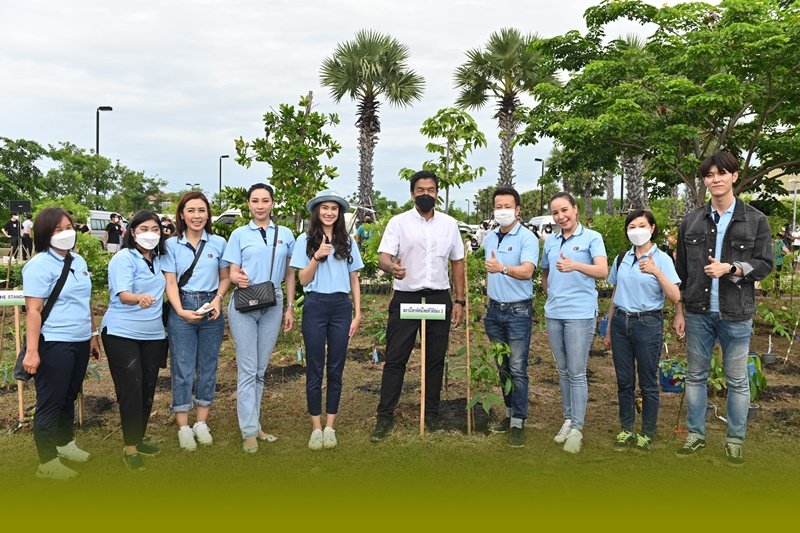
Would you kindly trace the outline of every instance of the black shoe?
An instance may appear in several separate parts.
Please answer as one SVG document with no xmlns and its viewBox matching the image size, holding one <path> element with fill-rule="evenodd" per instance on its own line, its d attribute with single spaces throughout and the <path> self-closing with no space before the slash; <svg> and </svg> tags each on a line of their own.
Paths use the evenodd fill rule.
<svg viewBox="0 0 800 533">
<path fill-rule="evenodd" d="M 145 470 L 144 462 L 140 454 L 136 453 L 129 455 L 123 452 L 123 460 L 128 469 L 132 471 L 137 472 Z"/>
<path fill-rule="evenodd" d="M 693 455 L 702 449 L 706 447 L 706 440 L 691 432 L 688 436 L 686 441 L 683 446 L 676 451 L 676 455 L 679 457 L 687 457 Z"/>
<path fill-rule="evenodd" d="M 161 450 L 157 446 L 147 443 L 143 442 L 136 446 L 137 452 L 142 455 L 151 457 L 159 454 Z"/>
<path fill-rule="evenodd" d="M 437 416 L 426 415 L 425 422 L 425 428 L 426 432 L 431 433 L 442 431 L 439 419 Z"/>
<path fill-rule="evenodd" d="M 505 417 L 503 420 L 497 423 L 490 428 L 490 432 L 495 433 L 500 433 L 498 434 L 507 433 L 510 429 L 510 424 L 511 420 L 509 417 Z"/>
<path fill-rule="evenodd" d="M 508 439 L 508 446 L 515 448 L 520 448 L 524 447 L 525 443 L 525 438 L 524 429 L 516 427 L 510 427 L 510 433 Z"/>
<path fill-rule="evenodd" d="M 375 428 L 369 438 L 370 442 L 376 443 L 381 441 L 385 439 L 388 435 L 394 424 L 393 419 L 387 418 L 378 418 Z"/>
<path fill-rule="evenodd" d="M 742 454 L 742 444 L 732 442 L 728 442 L 725 446 L 726 459 L 729 465 L 734 466 L 741 466 L 745 463 Z"/>
</svg>

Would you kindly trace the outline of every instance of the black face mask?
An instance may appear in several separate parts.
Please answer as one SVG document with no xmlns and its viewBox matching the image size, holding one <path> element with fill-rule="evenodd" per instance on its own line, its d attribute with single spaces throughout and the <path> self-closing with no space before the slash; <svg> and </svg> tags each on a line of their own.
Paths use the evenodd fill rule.
<svg viewBox="0 0 800 533">
<path fill-rule="evenodd" d="M 435 198 L 427 194 L 423 194 L 415 197 L 415 204 L 423 213 L 427 213 L 431 211 L 435 206 L 436 202 Z"/>
</svg>

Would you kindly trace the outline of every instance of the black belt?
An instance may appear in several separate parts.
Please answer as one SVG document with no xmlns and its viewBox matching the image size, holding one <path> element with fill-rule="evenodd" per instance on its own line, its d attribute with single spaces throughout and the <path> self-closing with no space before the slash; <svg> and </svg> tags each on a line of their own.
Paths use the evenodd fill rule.
<svg viewBox="0 0 800 533">
<path fill-rule="evenodd" d="M 502 302 L 491 299 L 490 298 L 489 303 L 489 307 L 496 306 L 502 309 L 518 305 L 532 305 L 532 299 L 528 299 L 519 301 L 511 302 Z"/>
<path fill-rule="evenodd" d="M 615 314 L 619 314 L 624 316 L 627 318 L 636 318 L 646 316 L 662 317 L 662 310 L 655 310 L 639 312 L 629 312 L 621 308 L 616 308 Z"/>
</svg>

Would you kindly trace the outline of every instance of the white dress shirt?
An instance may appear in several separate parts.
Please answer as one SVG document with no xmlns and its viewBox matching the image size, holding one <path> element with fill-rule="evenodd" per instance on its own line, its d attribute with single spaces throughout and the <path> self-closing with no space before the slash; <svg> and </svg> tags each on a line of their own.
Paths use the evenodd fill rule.
<svg viewBox="0 0 800 533">
<path fill-rule="evenodd" d="M 464 259 L 464 247 L 456 220 L 446 214 L 434 211 L 434 215 L 428 221 L 419 214 L 416 208 L 412 209 L 391 218 L 387 225 L 379 246 L 379 253 L 387 253 L 395 257 L 406 270 L 406 275 L 402 280 L 394 279 L 394 289 L 401 291 L 418 291 L 424 289 L 445 290 L 449 289 L 448 261 Z"/>
</svg>

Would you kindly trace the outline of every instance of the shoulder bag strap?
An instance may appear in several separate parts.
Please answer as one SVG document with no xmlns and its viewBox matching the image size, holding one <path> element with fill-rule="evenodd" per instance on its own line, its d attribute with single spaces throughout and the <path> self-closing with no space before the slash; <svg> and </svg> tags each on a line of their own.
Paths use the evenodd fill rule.
<svg viewBox="0 0 800 533">
<path fill-rule="evenodd" d="M 201 240 L 197 250 L 195 252 L 194 259 L 190 266 L 181 276 L 178 283 L 178 288 L 180 289 L 188 283 L 191 278 L 194 269 L 198 261 L 206 242 L 207 241 Z"/>
<path fill-rule="evenodd" d="M 64 265 L 60 276 L 41 313 L 41 325 L 43 325 L 53 308 L 65 284 L 74 257 L 68 252 L 64 260 Z"/>
<path fill-rule="evenodd" d="M 274 263 L 276 252 L 277 243 L 278 237 L 279 227 L 276 222 L 275 226 L 273 244 L 272 249 L 272 256 L 270 266 L 270 281 L 272 276 L 274 268 Z M 266 230 L 259 228 L 262 233 L 262 238 L 264 239 L 264 243 L 268 246 L 266 240 Z"/>
</svg>

